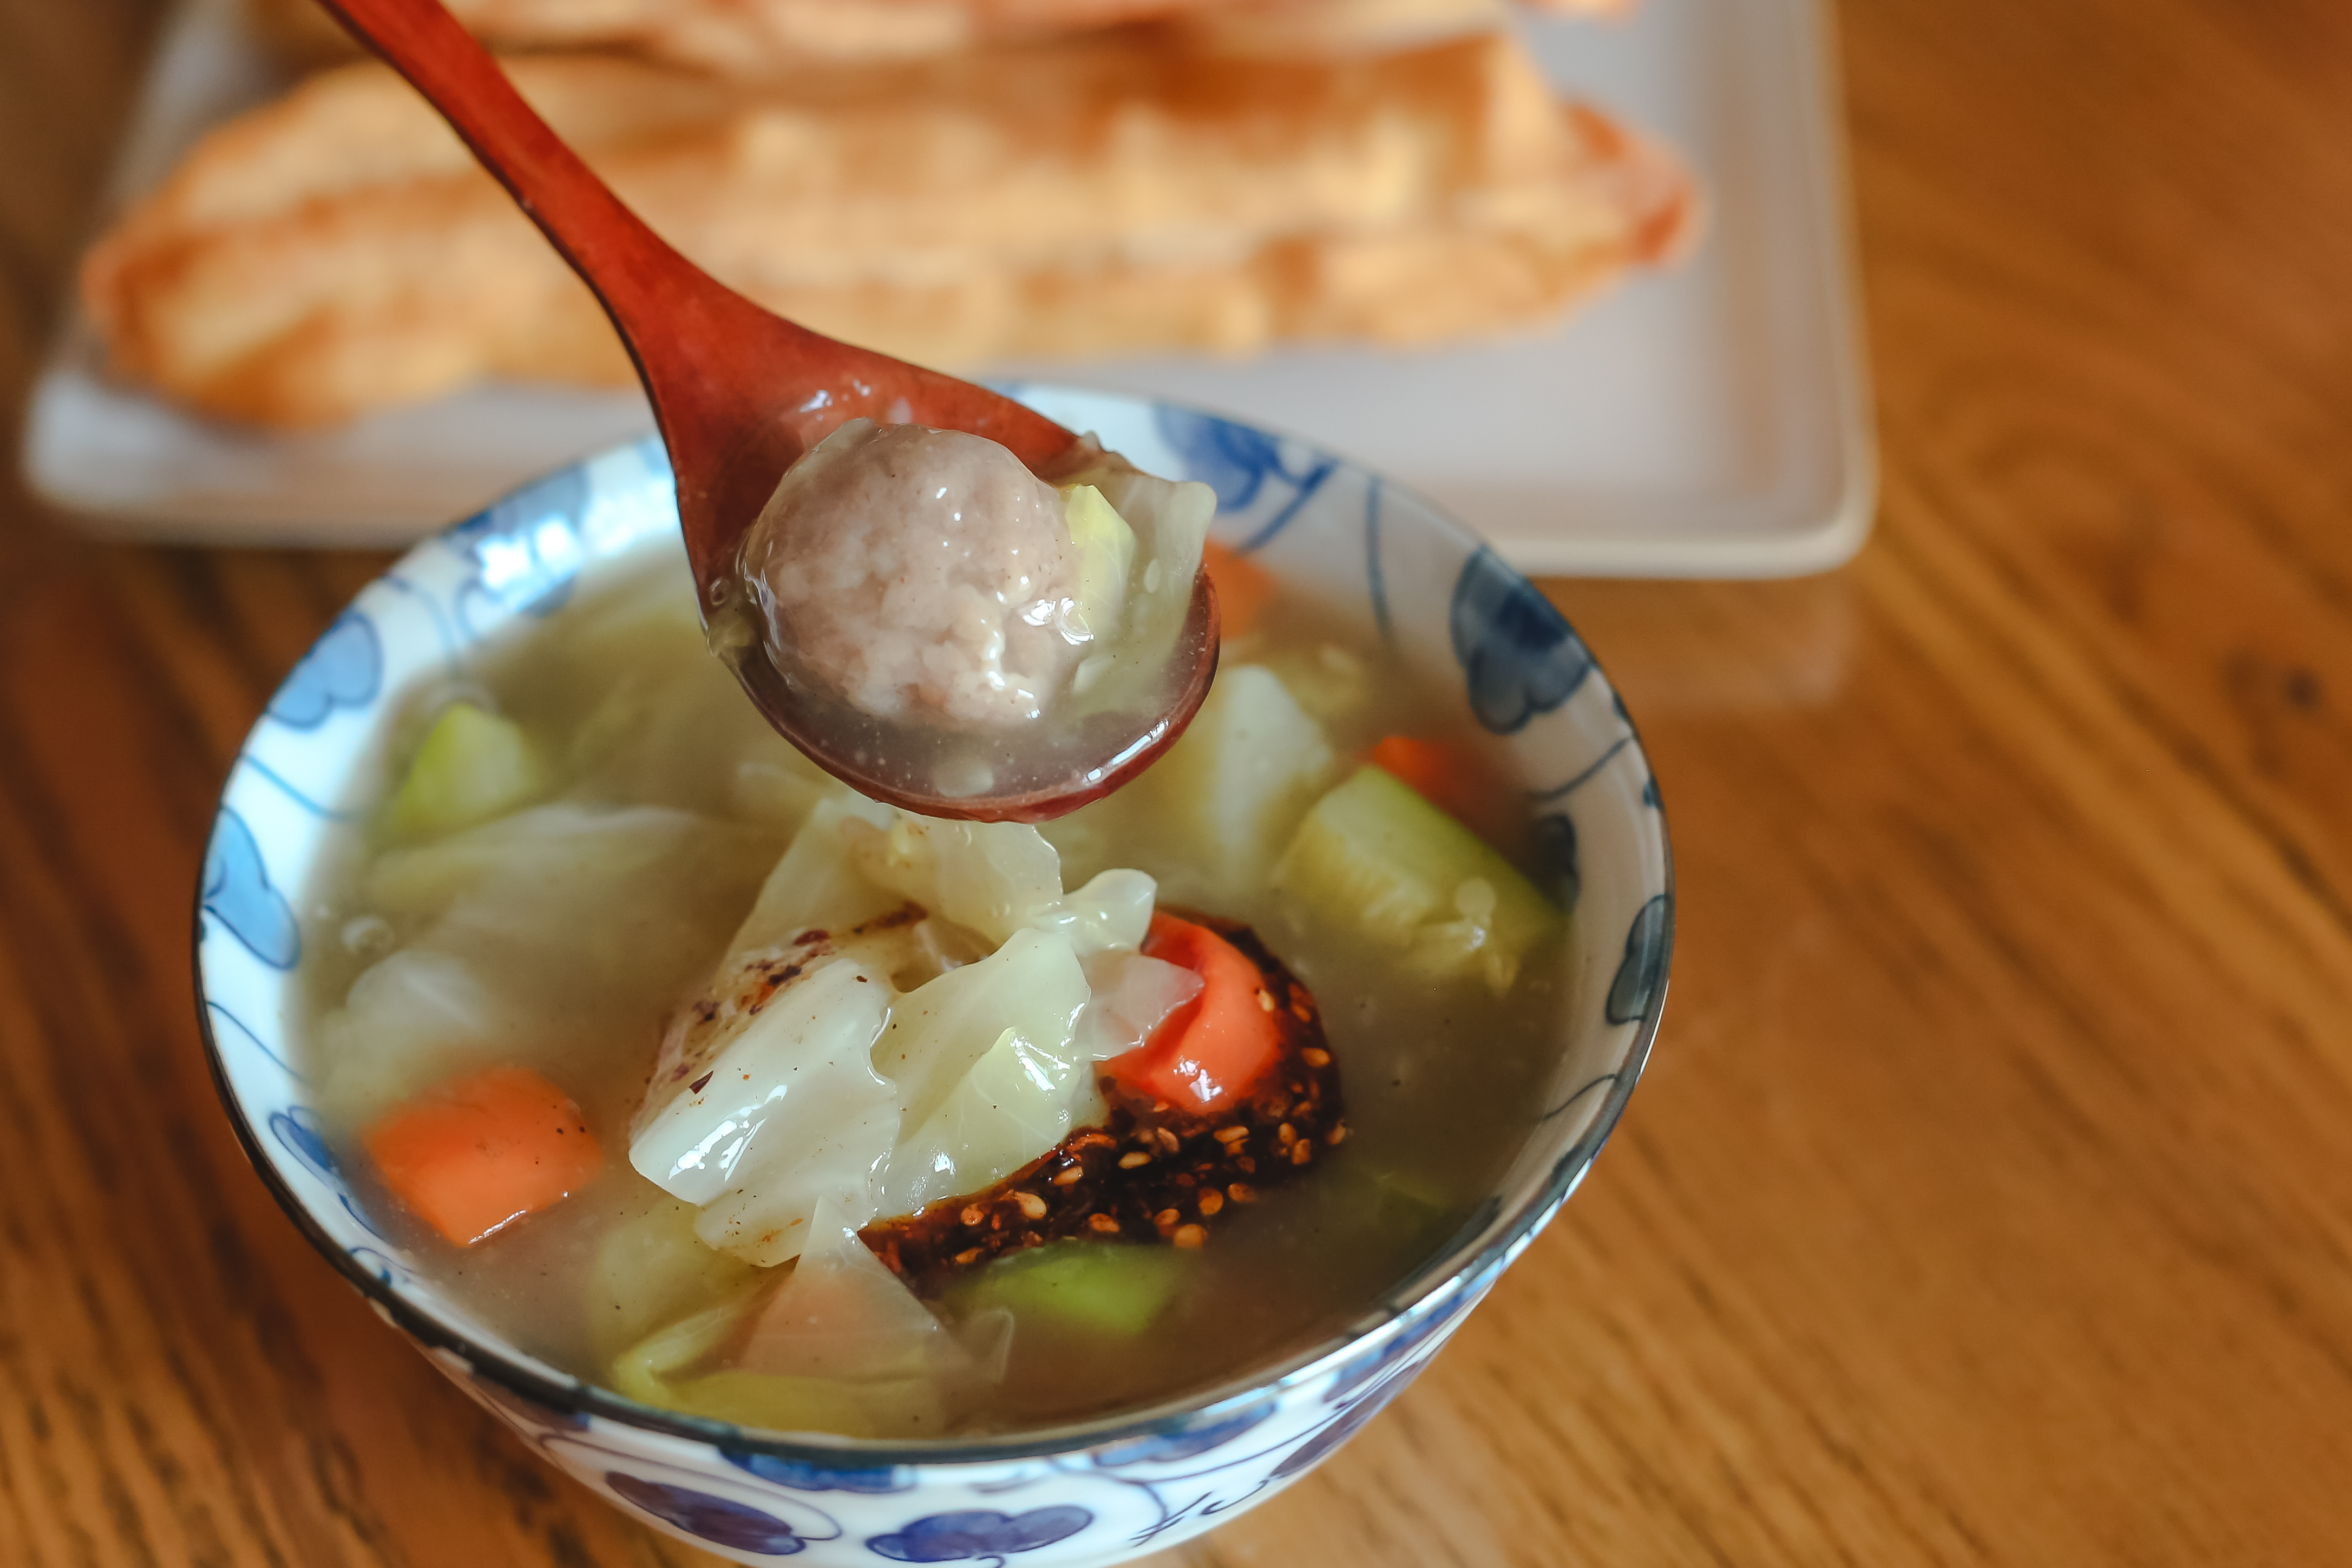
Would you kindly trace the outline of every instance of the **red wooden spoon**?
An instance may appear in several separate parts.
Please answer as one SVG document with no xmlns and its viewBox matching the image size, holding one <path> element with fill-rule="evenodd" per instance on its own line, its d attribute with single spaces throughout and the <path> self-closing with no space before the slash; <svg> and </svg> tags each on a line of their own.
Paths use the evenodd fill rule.
<svg viewBox="0 0 2352 1568">
<path fill-rule="evenodd" d="M 437 0 L 319 0 L 429 100 L 598 297 L 633 358 L 675 469 L 681 527 L 705 621 L 734 598 L 739 546 L 787 466 L 834 428 L 856 416 L 966 431 L 1001 443 L 1042 477 L 1077 455 L 1072 432 L 987 389 L 820 335 L 764 309 L 703 273 L 639 220 L 524 101 L 491 57 Z M 994 788 L 955 793 L 877 762 L 877 722 L 785 682 L 759 643 L 716 639 L 752 702 L 784 737 L 823 768 L 868 796 L 927 814 L 984 821 L 1047 821 L 1110 791 L 1171 745 L 1207 694 L 1218 646 L 1215 597 L 1203 570 L 1195 593 L 1163 710 L 1108 725 L 1097 714 L 1082 737 L 1062 736 L 1044 772 L 1005 751 Z M 1003 749 L 1024 745 L 1017 732 L 994 742 Z"/>
</svg>

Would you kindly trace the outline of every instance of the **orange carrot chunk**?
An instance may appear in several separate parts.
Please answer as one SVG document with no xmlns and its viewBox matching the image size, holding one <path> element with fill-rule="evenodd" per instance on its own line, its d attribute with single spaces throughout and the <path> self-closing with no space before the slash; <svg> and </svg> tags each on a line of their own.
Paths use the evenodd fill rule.
<svg viewBox="0 0 2352 1568">
<path fill-rule="evenodd" d="M 1365 760 L 1394 777 L 1437 808 L 1466 824 L 1477 822 L 1488 813 L 1487 789 L 1471 761 L 1443 743 L 1394 734 L 1381 740 L 1366 754 Z"/>
<path fill-rule="evenodd" d="M 388 1190 L 453 1244 L 472 1246 L 527 1215 L 552 1207 L 586 1185 L 601 1168 L 602 1154 L 577 1105 L 547 1078 L 527 1068 L 500 1067 L 453 1080 L 391 1112 L 368 1129 L 362 1141 Z"/>
<path fill-rule="evenodd" d="M 1219 1111 L 1247 1092 L 1278 1056 L 1281 1032 L 1270 1015 L 1257 967 L 1223 937 L 1199 925 L 1155 912 L 1142 950 L 1144 955 L 1190 969 L 1204 982 L 1201 994 L 1169 1016 L 1145 1045 L 1109 1062 L 1109 1071 L 1129 1089 L 1189 1112 Z"/>
<path fill-rule="evenodd" d="M 1244 633 L 1255 624 L 1274 586 L 1270 573 L 1255 561 L 1212 539 L 1203 545 L 1203 563 L 1218 595 L 1221 637 L 1232 638 Z"/>
</svg>

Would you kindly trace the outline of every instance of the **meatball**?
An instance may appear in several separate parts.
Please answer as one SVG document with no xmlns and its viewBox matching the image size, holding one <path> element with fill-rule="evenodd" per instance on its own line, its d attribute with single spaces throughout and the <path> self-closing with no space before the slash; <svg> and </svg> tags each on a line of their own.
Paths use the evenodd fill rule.
<svg viewBox="0 0 2352 1568">
<path fill-rule="evenodd" d="M 863 418 L 842 426 L 787 471 L 747 541 L 744 566 L 767 610 L 771 634 L 814 675 L 864 712 L 899 721 L 932 716 L 961 727 L 1002 727 L 1037 718 L 1066 685 L 1083 640 L 1070 632 L 1081 570 L 1058 491 L 1032 475 L 1008 449 L 978 435 L 912 425 L 877 425 Z"/>
</svg>

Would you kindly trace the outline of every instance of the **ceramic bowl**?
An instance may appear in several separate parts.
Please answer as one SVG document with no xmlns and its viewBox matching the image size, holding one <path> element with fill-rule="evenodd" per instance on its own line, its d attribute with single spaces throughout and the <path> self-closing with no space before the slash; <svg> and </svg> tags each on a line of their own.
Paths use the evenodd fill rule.
<svg viewBox="0 0 2352 1568">
<path fill-rule="evenodd" d="M 1459 700 L 1484 728 L 1507 739 L 1554 875 L 1573 891 L 1565 1012 L 1546 1107 L 1516 1161 L 1446 1249 L 1330 1341 L 1188 1400 L 1129 1416 L 1016 1437 L 898 1445 L 758 1433 L 636 1405 L 523 1354 L 433 1287 L 428 1271 L 377 1230 L 338 1169 L 307 1096 L 293 1040 L 307 953 L 294 905 L 322 861 L 357 835 L 397 694 L 463 664 L 472 645 L 525 618 L 562 618 L 576 583 L 676 526 L 674 490 L 662 447 L 649 440 L 614 449 L 534 485 L 419 546 L 360 595 L 297 665 L 247 739 L 226 788 L 204 869 L 196 926 L 204 1033 L 223 1102 L 253 1163 L 297 1225 L 353 1286 L 457 1384 L 551 1461 L 637 1518 L 742 1563 L 792 1556 L 812 1565 L 971 1562 L 1045 1568 L 1108 1564 L 1173 1544 L 1281 1489 L 1332 1453 L 1400 1392 L 1570 1195 L 1621 1113 L 1654 1037 L 1665 990 L 1674 904 L 1667 842 L 1654 780 L 1623 707 L 1572 630 L 1541 595 L 1459 527 L 1373 473 L 1286 437 L 1179 407 L 1051 386 L 1010 389 L 1071 428 L 1094 431 L 1147 470 L 1202 479 L 1218 492 L 1218 537 L 1425 667 L 1454 671 Z"/>
</svg>

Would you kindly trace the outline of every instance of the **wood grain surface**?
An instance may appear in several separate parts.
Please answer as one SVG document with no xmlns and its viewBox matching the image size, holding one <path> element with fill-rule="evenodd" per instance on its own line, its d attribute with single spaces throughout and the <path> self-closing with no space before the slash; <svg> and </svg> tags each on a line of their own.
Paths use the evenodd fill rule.
<svg viewBox="0 0 2352 1568">
<path fill-rule="evenodd" d="M 1653 1069 L 1591 1181 L 1421 1381 L 1332 1463 L 1166 1565 L 2322 1563 L 2352 1560 L 2352 5 L 2319 0 L 1850 0 L 1843 43 L 1886 465 L 1881 531 L 1850 570 L 1782 585 L 1553 585 L 1645 723 L 1676 839 L 1683 903 L 1673 998 Z M 0 493 L 0 1564 L 660 1564 L 695 1560 L 542 1468 L 379 1323 L 283 1221 L 232 1143 L 199 1057 L 189 979 L 191 894 L 219 779 L 274 683 L 380 559 L 93 546 L 10 489 Z M 151 0 L 0 0 L 0 411 L 13 426 L 154 19 Z"/>
</svg>

